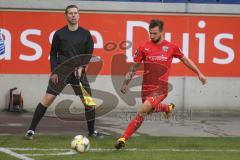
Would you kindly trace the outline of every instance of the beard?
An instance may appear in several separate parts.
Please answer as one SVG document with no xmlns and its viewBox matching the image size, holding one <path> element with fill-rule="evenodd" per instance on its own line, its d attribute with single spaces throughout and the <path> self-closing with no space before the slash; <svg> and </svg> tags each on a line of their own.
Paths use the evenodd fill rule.
<svg viewBox="0 0 240 160">
<path fill-rule="evenodd" d="M 150 40 L 154 43 L 159 43 L 160 42 L 162 38 L 161 36 L 161 34 L 159 38 L 155 40 L 152 39 Z"/>
</svg>

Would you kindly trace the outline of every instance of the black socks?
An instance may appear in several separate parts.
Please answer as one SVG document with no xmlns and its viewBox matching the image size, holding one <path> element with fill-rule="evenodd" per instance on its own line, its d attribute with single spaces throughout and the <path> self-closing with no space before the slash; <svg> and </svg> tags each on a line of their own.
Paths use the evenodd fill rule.
<svg viewBox="0 0 240 160">
<path fill-rule="evenodd" d="M 34 114 L 33 118 L 32 119 L 31 126 L 30 124 L 29 130 L 31 130 L 35 131 L 36 127 L 38 124 L 40 120 L 41 120 L 45 113 L 47 109 L 48 108 L 44 107 L 41 103 L 39 103 L 36 108 Z"/>
<path fill-rule="evenodd" d="M 88 130 L 90 135 L 94 133 L 94 129 L 95 119 L 95 110 L 96 109 L 92 108 L 85 107 L 85 118 L 86 116 Z"/>
</svg>

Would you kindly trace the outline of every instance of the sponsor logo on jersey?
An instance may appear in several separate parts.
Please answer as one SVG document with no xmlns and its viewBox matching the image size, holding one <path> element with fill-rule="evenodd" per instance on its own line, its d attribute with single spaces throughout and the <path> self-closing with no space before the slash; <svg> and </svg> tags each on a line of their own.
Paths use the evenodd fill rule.
<svg viewBox="0 0 240 160">
<path fill-rule="evenodd" d="M 152 61 L 167 61 L 168 59 L 166 56 L 162 55 L 160 56 L 149 56 L 146 58 Z"/>
<path fill-rule="evenodd" d="M 163 46 L 162 48 L 164 52 L 168 52 L 169 48 L 168 46 Z"/>
</svg>

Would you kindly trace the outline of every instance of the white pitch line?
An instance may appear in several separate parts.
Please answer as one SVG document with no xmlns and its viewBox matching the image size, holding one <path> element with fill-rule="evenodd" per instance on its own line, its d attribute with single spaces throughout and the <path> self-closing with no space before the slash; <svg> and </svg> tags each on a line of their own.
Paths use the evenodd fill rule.
<svg viewBox="0 0 240 160">
<path fill-rule="evenodd" d="M 122 149 L 122 151 L 137 152 L 167 152 L 165 151 L 172 152 L 240 152 L 240 150 L 228 149 L 230 150 L 216 149 L 176 149 L 172 148 L 171 150 L 171 148 L 167 149 L 144 149 L 134 148 L 130 148 L 128 149 Z M 100 148 L 96 148 L 94 149 L 90 149 L 90 152 L 113 152 L 118 150 L 115 149 L 106 149 Z"/>
<path fill-rule="evenodd" d="M 240 152 L 240 150 L 234 149 L 180 149 L 172 148 L 154 149 L 149 149 L 131 148 L 127 148 L 122 150 L 122 151 L 135 152 L 173 152 Z M 8 149 L 16 151 L 33 151 L 31 150 L 38 151 L 61 151 L 64 153 L 55 153 L 37 154 L 25 154 L 23 155 L 30 156 L 36 156 L 53 155 L 69 155 L 78 153 L 73 150 L 69 149 L 52 148 L 48 149 L 38 148 L 6 148 Z M 93 148 L 88 151 L 93 152 L 114 152 L 118 151 L 116 149 L 104 148 Z"/>
<path fill-rule="evenodd" d="M 24 155 L 19 154 L 10 150 L 11 149 L 4 148 L 0 148 L 0 152 L 2 152 L 11 156 L 12 156 L 21 160 L 35 160 Z"/>
<path fill-rule="evenodd" d="M 71 149 L 56 148 L 47 148 L 49 149 L 45 148 L 46 149 L 42 148 L 6 148 L 8 149 L 18 151 L 33 151 L 37 150 L 40 151 L 70 151 Z"/>
<path fill-rule="evenodd" d="M 22 155 L 29 156 L 61 156 L 72 155 L 77 154 L 77 152 L 73 150 L 70 150 L 70 151 L 62 153 L 52 153 L 38 154 L 24 154 Z"/>
</svg>

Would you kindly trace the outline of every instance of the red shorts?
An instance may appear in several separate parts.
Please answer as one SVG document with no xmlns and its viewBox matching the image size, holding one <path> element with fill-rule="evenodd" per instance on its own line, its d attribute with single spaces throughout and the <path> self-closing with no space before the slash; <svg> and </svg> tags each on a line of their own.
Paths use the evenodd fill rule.
<svg viewBox="0 0 240 160">
<path fill-rule="evenodd" d="M 142 103 L 143 103 L 147 100 L 149 101 L 152 106 L 153 109 L 167 97 L 168 93 L 168 87 L 166 86 L 160 86 L 162 87 L 155 90 L 148 88 L 150 87 L 143 86 L 142 89 Z"/>
</svg>

